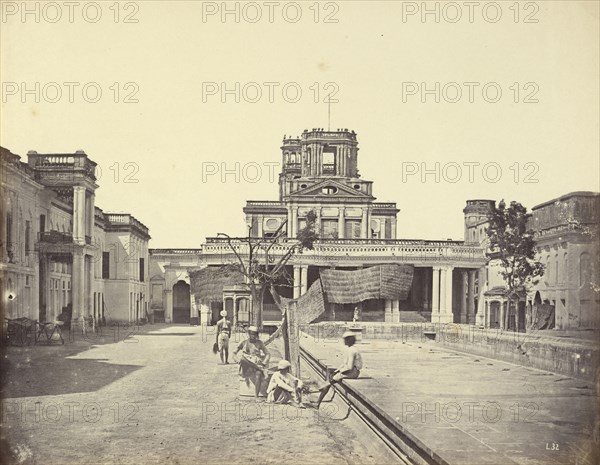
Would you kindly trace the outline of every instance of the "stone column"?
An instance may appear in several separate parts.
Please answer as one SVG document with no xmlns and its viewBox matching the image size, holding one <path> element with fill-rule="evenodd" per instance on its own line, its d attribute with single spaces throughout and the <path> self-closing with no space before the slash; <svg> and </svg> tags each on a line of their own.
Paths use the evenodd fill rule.
<svg viewBox="0 0 600 465">
<path fill-rule="evenodd" d="M 72 288 L 72 323 L 74 324 L 79 321 L 84 314 L 85 304 L 85 264 L 83 251 L 76 251 L 73 253 Z"/>
<path fill-rule="evenodd" d="M 345 226 L 344 207 L 340 206 L 338 210 L 339 210 L 338 221 L 338 238 L 343 239 L 345 236 Z"/>
<path fill-rule="evenodd" d="M 288 209 L 287 216 L 287 237 L 289 238 L 293 238 L 292 232 L 293 216 L 292 211 L 293 211 L 291 206 L 288 206 L 287 211 Z"/>
<path fill-rule="evenodd" d="M 395 239 L 397 238 L 396 234 L 398 233 L 396 232 L 397 226 L 397 220 L 395 217 L 391 219 L 391 239 Z"/>
<path fill-rule="evenodd" d="M 210 322 L 210 309 L 208 305 L 206 304 L 200 304 L 200 324 L 203 325 L 208 325 Z"/>
<path fill-rule="evenodd" d="M 89 235 L 92 239 L 92 244 L 93 242 L 94 231 L 95 211 L 95 194 L 91 191 L 89 198 L 89 210 L 87 213 L 88 222 L 89 226 Z"/>
<path fill-rule="evenodd" d="M 345 177 L 345 146 L 338 146 L 338 150 L 336 164 L 336 171 L 339 177 L 340 176 Z"/>
<path fill-rule="evenodd" d="M 85 188 L 80 186 L 75 186 L 73 189 L 73 241 L 78 244 L 82 245 L 85 244 L 85 229 L 86 207 Z"/>
<path fill-rule="evenodd" d="M 461 278 L 460 311 L 460 323 L 467 323 L 468 319 L 467 302 L 467 296 L 468 276 L 468 271 L 461 271 Z"/>
<path fill-rule="evenodd" d="M 257 228 L 257 233 L 258 237 L 262 237 L 263 235 L 263 224 L 264 220 L 263 215 L 259 215 L 257 219 L 258 223 Z"/>
<path fill-rule="evenodd" d="M 438 322 L 442 324 L 451 323 L 453 322 L 452 305 L 452 266 L 446 266 L 441 269 L 441 277 L 440 308 L 440 312 Z"/>
<path fill-rule="evenodd" d="M 93 301 L 92 301 L 95 288 L 94 284 L 95 284 L 93 264 L 90 256 L 84 256 L 84 266 L 86 270 L 85 277 L 87 284 L 84 288 L 87 288 L 86 303 L 85 314 L 86 316 L 91 314 L 93 307 Z"/>
<path fill-rule="evenodd" d="M 301 267 L 301 280 L 300 278 L 301 284 L 301 288 L 300 295 L 304 295 L 307 291 L 308 287 L 308 281 L 307 277 L 308 273 L 308 265 Z"/>
<path fill-rule="evenodd" d="M 293 271 L 294 269 L 293 288 L 293 298 L 295 299 L 299 298 L 301 289 L 301 271 L 299 266 L 295 265 L 294 264 Z"/>
<path fill-rule="evenodd" d="M 436 322 L 439 315 L 440 305 L 440 267 L 433 267 L 432 280 L 432 303 L 431 312 L 432 310 L 431 321 Z"/>
<path fill-rule="evenodd" d="M 322 231 L 321 230 L 321 207 L 319 206 L 318 205 L 315 209 L 316 216 L 315 223 L 315 228 L 319 235 L 321 235 Z"/>
<path fill-rule="evenodd" d="M 399 313 L 400 309 L 400 301 L 396 299 L 395 299 L 391 301 L 392 307 L 392 322 L 395 323 L 399 323 L 400 321 L 400 317 Z"/>
<path fill-rule="evenodd" d="M 476 270 L 468 270 L 468 284 L 467 307 L 467 318 L 464 322 L 468 324 L 475 324 L 475 276 Z"/>
<path fill-rule="evenodd" d="M 387 324 L 392 322 L 392 301 L 389 299 L 385 299 L 384 304 L 385 305 L 384 310 L 384 320 Z"/>
<path fill-rule="evenodd" d="M 506 311 L 505 306 L 505 301 L 504 299 L 500 299 L 500 329 L 503 330 L 505 329 L 505 315 Z"/>
<path fill-rule="evenodd" d="M 292 218 L 290 226 L 291 232 L 291 237 L 294 238 L 297 236 L 297 232 L 298 214 L 298 207 L 294 206 L 292 206 Z"/>
<path fill-rule="evenodd" d="M 367 208 L 363 208 L 362 212 L 361 225 L 361 238 L 364 239 L 368 238 L 368 210 Z"/>
<path fill-rule="evenodd" d="M 165 322 L 168 323 L 172 323 L 173 317 L 173 294 L 172 287 L 171 289 L 165 290 L 165 299 L 166 303 L 165 314 Z"/>
</svg>

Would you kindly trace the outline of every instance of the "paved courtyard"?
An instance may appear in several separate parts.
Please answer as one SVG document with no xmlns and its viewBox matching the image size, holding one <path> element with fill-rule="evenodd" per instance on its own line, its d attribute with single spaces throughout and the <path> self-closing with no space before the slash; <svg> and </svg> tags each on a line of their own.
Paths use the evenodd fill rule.
<svg viewBox="0 0 600 465">
<path fill-rule="evenodd" d="M 255 403 L 252 398 L 238 398 L 239 388 L 236 364 L 220 365 L 212 352 L 213 332 L 205 338 L 200 327 L 169 325 L 148 325 L 123 340 L 127 332 L 116 335 L 105 329 L 105 337 L 98 340 L 79 340 L 61 345 L 5 348 L 3 362 L 2 441 L 5 457 L 12 454 L 12 463 L 53 465 L 86 464 L 144 464 L 251 463 L 281 464 L 291 459 L 298 463 L 367 464 L 390 463 L 395 459 L 370 438 L 370 432 L 353 417 L 340 421 L 344 412 L 334 404 L 323 405 L 319 416 L 315 410 Z"/>
<path fill-rule="evenodd" d="M 364 369 L 359 379 L 347 382 L 398 421 L 406 431 L 449 464 L 505 465 L 560 464 L 595 465 L 600 463 L 598 436 L 598 397 L 596 388 L 592 383 L 552 373 L 446 349 L 434 341 L 407 341 L 366 340 L 357 345 L 363 355 Z M 339 366 L 342 346 L 338 339 L 319 339 L 304 334 L 301 344 L 329 366 Z"/>
</svg>

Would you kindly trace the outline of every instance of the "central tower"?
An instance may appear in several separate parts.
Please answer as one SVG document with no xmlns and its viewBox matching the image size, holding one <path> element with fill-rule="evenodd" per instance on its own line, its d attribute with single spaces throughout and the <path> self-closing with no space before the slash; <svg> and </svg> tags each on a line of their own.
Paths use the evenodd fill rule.
<svg viewBox="0 0 600 465">
<path fill-rule="evenodd" d="M 325 178 L 342 178 L 336 180 L 341 181 L 345 180 L 350 182 L 358 180 L 359 176 L 357 166 L 358 145 L 356 133 L 347 129 L 339 129 L 335 131 L 326 131 L 321 128 L 314 128 L 310 131 L 305 130 L 300 137 L 293 138 L 284 136 L 282 149 L 282 169 L 279 180 L 280 192 L 280 200 L 283 200 L 298 189 L 297 180 L 301 179 L 315 181 Z M 359 190 L 371 194 L 363 189 L 362 183 L 359 182 Z"/>
</svg>

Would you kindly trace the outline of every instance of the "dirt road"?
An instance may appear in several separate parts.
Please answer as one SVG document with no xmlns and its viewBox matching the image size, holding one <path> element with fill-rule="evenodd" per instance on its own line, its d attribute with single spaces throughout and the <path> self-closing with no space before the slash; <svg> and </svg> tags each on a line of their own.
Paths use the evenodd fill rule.
<svg viewBox="0 0 600 465">
<path fill-rule="evenodd" d="M 323 404 L 320 411 L 254 402 L 252 398 L 239 397 L 238 368 L 236 364 L 220 365 L 211 350 L 214 336 L 203 334 L 200 327 L 169 325 L 153 325 L 123 340 L 82 341 L 68 342 L 63 346 L 8 348 L 4 355 L 2 416 L 4 445 L 8 445 L 14 463 L 47 465 L 94 464 L 283 463 L 289 460 L 305 464 L 373 464 L 390 463 L 394 459 L 351 414 L 347 420 L 339 421 L 347 413 L 337 403 Z"/>
</svg>

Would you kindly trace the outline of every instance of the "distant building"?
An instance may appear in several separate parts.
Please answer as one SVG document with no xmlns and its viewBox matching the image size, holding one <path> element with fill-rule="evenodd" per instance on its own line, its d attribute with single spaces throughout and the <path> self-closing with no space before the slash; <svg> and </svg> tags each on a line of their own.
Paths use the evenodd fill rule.
<svg viewBox="0 0 600 465">
<path fill-rule="evenodd" d="M 573 192 L 533 207 L 528 225 L 535 233 L 538 260 L 545 266 L 544 274 L 535 285 L 522 296 L 518 310 L 506 329 L 523 329 L 536 318 L 538 309 L 544 306 L 548 314 L 547 327 L 559 329 L 588 329 L 600 327 L 600 279 L 599 252 L 600 194 L 592 192 Z M 505 329 L 504 315 L 507 309 L 507 295 L 506 286 L 500 274 L 501 269 L 497 260 L 491 260 L 486 269 L 482 304 L 478 313 L 478 324 Z M 466 223 L 466 237 L 487 247 L 486 229 L 488 224 L 485 212 L 494 206 L 494 200 L 469 201 L 466 210 L 477 211 Z"/>
<path fill-rule="evenodd" d="M 287 270 L 293 282 L 291 287 L 281 286 L 277 290 L 283 297 L 296 298 L 305 293 L 318 277 L 321 269 L 353 270 L 379 264 L 409 264 L 415 267 L 412 287 L 407 300 L 370 300 L 362 302 L 361 320 L 366 321 L 397 322 L 475 323 L 478 277 L 486 262 L 484 251 L 478 241 L 426 240 L 398 239 L 397 208 L 394 202 L 377 202 L 373 194 L 373 183 L 360 177 L 358 169 L 358 144 L 356 132 L 345 129 L 327 131 L 318 128 L 304 131 L 299 137 L 284 137 L 281 148 L 282 170 L 279 176 L 279 200 L 263 201 L 248 200 L 244 209 L 249 236 L 256 238 L 270 237 L 284 224 L 288 244 L 294 242 L 297 234 L 305 225 L 307 213 L 312 210 L 316 213 L 319 238 L 314 250 L 294 255 L 288 263 Z M 215 302 L 198 304 L 189 296 L 190 270 L 233 262 L 236 258 L 224 238 L 207 238 L 201 249 L 151 249 L 152 308 L 168 321 L 200 321 L 210 324 L 216 322 L 220 310 L 225 308 L 233 322 L 249 318 L 247 297 L 234 286 Z M 352 321 L 355 305 L 337 304 L 331 306 L 326 318 L 344 321 Z M 268 292 L 264 302 L 264 320 L 278 321 L 282 316 Z M 247 254 L 242 238 L 232 241 L 240 254 Z M 274 246 L 275 258 L 286 251 L 285 240 L 280 248 Z"/>
<path fill-rule="evenodd" d="M 0 148 L 2 178 L 0 182 L 1 195 L 0 230 L 0 290 L 3 318 L 26 317 L 41 321 L 54 321 L 65 310 L 71 310 L 73 320 L 77 321 L 85 317 L 94 317 L 98 323 L 114 321 L 135 322 L 145 317 L 148 293 L 148 228 L 129 214 L 106 213 L 95 206 L 95 192 L 97 188 L 95 173 L 96 164 L 83 151 L 67 154 L 39 154 L 33 151 L 28 152 L 28 163 L 22 162 L 19 156 L 4 148 Z"/>
</svg>

